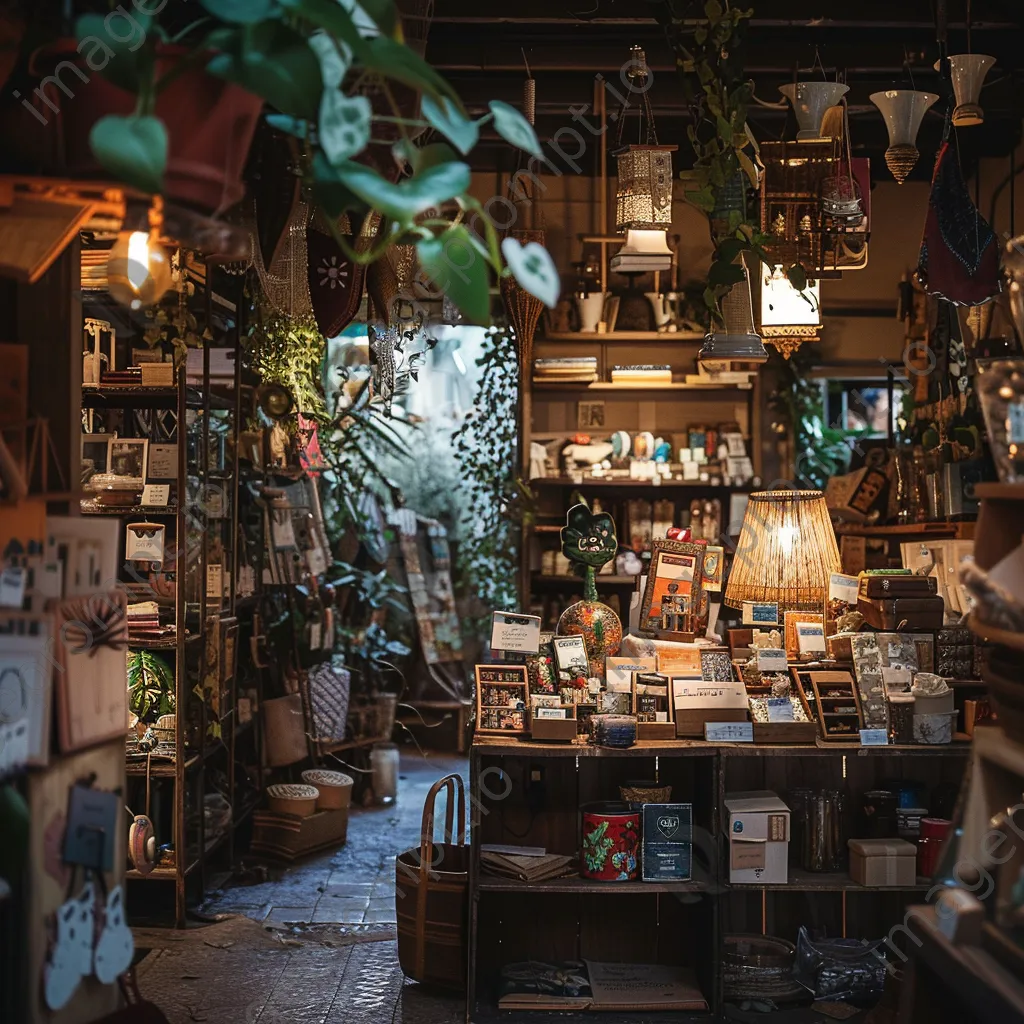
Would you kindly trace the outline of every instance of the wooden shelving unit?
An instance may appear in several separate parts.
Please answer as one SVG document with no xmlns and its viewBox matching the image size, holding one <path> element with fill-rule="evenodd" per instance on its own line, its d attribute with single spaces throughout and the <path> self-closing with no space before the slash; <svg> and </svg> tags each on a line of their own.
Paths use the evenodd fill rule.
<svg viewBox="0 0 1024 1024">
<path fill-rule="evenodd" d="M 542 340 L 565 342 L 638 342 L 703 342 L 705 336 L 703 332 L 682 331 L 672 332 L 642 331 L 613 331 L 604 333 L 592 332 L 548 332 Z"/>
<path fill-rule="evenodd" d="M 791 866 L 787 885 L 728 883 L 728 844 L 723 834 L 726 792 L 773 787 L 785 799 L 785 783 L 843 787 L 859 794 L 885 778 L 904 774 L 936 781 L 960 779 L 971 751 L 971 745 L 862 747 L 820 742 L 804 745 L 715 744 L 700 740 L 641 741 L 626 749 L 479 736 L 472 745 L 470 771 L 472 815 L 470 881 L 470 951 L 466 1022 L 585 1020 L 585 1015 L 498 1014 L 494 987 L 502 964 L 527 960 L 571 960 L 586 957 L 601 960 L 676 964 L 693 968 L 710 1009 L 709 1014 L 636 1013 L 635 1019 L 650 1024 L 722 1020 L 724 1003 L 719 952 L 725 933 L 766 931 L 794 941 L 812 899 L 816 924 L 833 934 L 878 935 L 901 923 L 907 908 L 933 885 L 920 877 L 910 886 L 864 887 L 842 872 L 813 873 Z M 676 882 L 595 882 L 578 876 L 530 884 L 487 875 L 481 868 L 480 846 L 490 843 L 543 847 L 550 853 L 577 854 L 581 846 L 579 806 L 592 801 L 619 799 L 618 785 L 635 778 L 650 778 L 673 787 L 672 799 L 693 805 L 694 835 L 692 880 Z"/>
</svg>

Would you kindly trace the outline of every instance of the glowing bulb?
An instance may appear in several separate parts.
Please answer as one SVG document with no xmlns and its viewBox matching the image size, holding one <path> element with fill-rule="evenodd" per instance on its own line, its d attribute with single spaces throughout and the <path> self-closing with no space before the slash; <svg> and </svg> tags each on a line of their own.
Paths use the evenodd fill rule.
<svg viewBox="0 0 1024 1024">
<path fill-rule="evenodd" d="M 144 231 L 120 232 L 116 242 L 108 254 L 107 267 L 107 281 L 108 291 L 115 300 L 133 310 L 139 310 L 154 305 L 172 285 L 172 277 L 169 254 Z"/>
<path fill-rule="evenodd" d="M 787 556 L 791 555 L 793 550 L 794 544 L 799 532 L 796 527 L 789 525 L 784 525 L 779 528 L 778 533 L 780 543 L 784 552 Z"/>
</svg>

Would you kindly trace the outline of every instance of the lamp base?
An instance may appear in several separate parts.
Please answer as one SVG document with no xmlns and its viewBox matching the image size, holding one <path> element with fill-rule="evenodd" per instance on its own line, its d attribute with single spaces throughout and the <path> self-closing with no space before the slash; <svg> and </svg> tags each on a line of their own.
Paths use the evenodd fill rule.
<svg viewBox="0 0 1024 1024">
<path fill-rule="evenodd" d="M 915 145 L 908 144 L 898 144 L 889 147 L 886 151 L 885 156 L 886 163 L 896 182 L 902 184 L 916 164 L 919 157 L 919 152 Z"/>
<path fill-rule="evenodd" d="M 975 126 L 984 123 L 984 112 L 981 106 L 975 103 L 965 103 L 957 106 L 954 110 L 952 116 L 952 124 L 957 127 Z"/>
</svg>

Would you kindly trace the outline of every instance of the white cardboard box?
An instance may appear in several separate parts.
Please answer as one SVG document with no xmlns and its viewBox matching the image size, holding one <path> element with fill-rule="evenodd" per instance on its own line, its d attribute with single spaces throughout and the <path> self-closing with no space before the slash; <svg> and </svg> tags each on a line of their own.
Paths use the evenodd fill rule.
<svg viewBox="0 0 1024 1024">
<path fill-rule="evenodd" d="M 726 794 L 725 803 L 727 812 L 726 829 L 729 842 L 729 881 L 734 883 L 786 884 L 788 880 L 788 849 L 790 837 L 790 809 L 773 791 L 756 791 Z"/>
</svg>

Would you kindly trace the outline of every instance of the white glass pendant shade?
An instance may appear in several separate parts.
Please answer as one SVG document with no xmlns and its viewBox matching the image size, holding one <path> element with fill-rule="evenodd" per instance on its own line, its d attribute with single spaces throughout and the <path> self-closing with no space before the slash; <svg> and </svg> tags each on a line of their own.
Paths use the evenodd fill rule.
<svg viewBox="0 0 1024 1024">
<path fill-rule="evenodd" d="M 979 101 L 981 88 L 988 71 L 995 63 L 995 57 L 982 54 L 961 54 L 949 56 L 951 77 L 956 101 L 956 105 L 952 117 L 952 123 L 958 127 L 974 126 L 984 122 L 984 113 Z M 936 61 L 935 70 L 940 70 L 941 61 Z"/>
<path fill-rule="evenodd" d="M 817 280 L 809 281 L 803 291 L 799 291 L 790 283 L 783 268 L 762 266 L 761 277 L 761 328 L 821 327 L 820 285 Z"/>
<path fill-rule="evenodd" d="M 672 153 L 677 146 L 631 145 L 617 154 L 616 226 L 618 231 L 636 228 L 668 227 L 672 221 Z"/>
<path fill-rule="evenodd" d="M 767 361 L 768 355 L 761 338 L 754 328 L 749 270 L 741 258 L 740 263 L 744 271 L 743 280 L 734 284 L 721 303 L 723 322 L 721 326 L 713 326 L 705 339 L 698 358 L 701 362 L 716 361 L 763 363 Z"/>
<path fill-rule="evenodd" d="M 819 138 L 823 119 L 826 111 L 831 107 L 836 105 L 849 89 L 846 84 L 825 82 L 798 82 L 780 86 L 779 91 L 791 102 L 799 127 L 797 139 Z"/>
<path fill-rule="evenodd" d="M 897 182 L 902 184 L 915 165 L 919 155 L 916 145 L 917 136 L 924 114 L 939 98 L 936 94 L 912 90 L 888 90 L 870 95 L 870 100 L 880 110 L 886 123 L 889 139 L 889 147 L 886 152 L 886 163 Z"/>
</svg>

